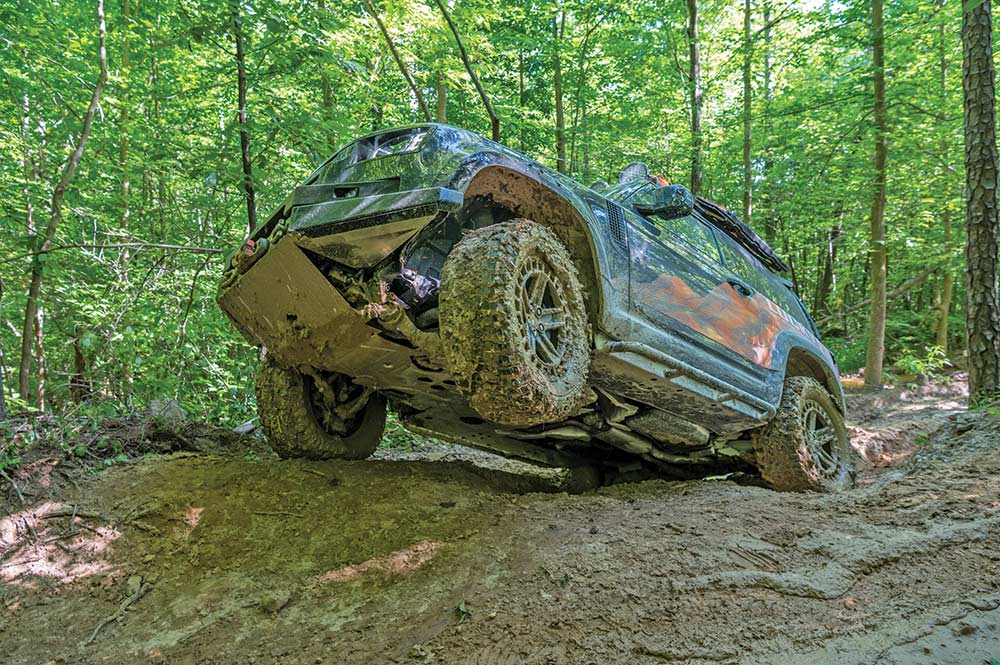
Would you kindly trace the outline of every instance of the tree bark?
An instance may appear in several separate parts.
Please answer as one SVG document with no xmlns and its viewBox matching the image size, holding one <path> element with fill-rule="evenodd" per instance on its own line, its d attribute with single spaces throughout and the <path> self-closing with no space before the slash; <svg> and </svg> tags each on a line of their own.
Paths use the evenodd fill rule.
<svg viewBox="0 0 1000 665">
<path fill-rule="evenodd" d="M 447 123 L 447 83 L 445 78 L 443 72 L 439 71 L 436 75 L 436 108 L 435 121 L 441 123 Z"/>
<path fill-rule="evenodd" d="M 946 194 L 942 211 L 944 255 L 944 265 L 939 296 L 939 313 L 935 326 L 935 334 L 936 344 L 944 354 L 948 353 L 949 341 L 948 320 L 953 294 L 952 253 L 952 225 L 950 201 L 951 176 L 942 168 L 942 191 Z M 938 25 L 939 74 L 939 111 L 943 116 L 947 111 L 947 80 L 949 65 L 947 58 L 947 35 L 943 18 Z M 948 149 L 948 139 L 942 135 L 941 146 L 941 154 L 946 156 Z M 944 10 L 947 0 L 940 0 L 939 9 Z"/>
<path fill-rule="evenodd" d="M 50 204 L 50 212 L 39 249 L 44 253 L 51 245 L 62 220 L 61 211 L 66 192 L 78 167 L 91 131 L 93 121 L 107 77 L 106 30 L 103 0 L 97 0 L 98 50 L 99 74 L 83 119 L 81 129 L 73 150 L 64 166 L 62 174 L 52 193 Z M 29 389 L 33 342 L 35 334 L 35 325 L 39 309 L 39 301 L 41 293 L 44 262 L 39 255 L 32 263 L 22 334 L 21 357 L 19 367 L 19 392 L 22 398 L 26 400 Z"/>
<path fill-rule="evenodd" d="M 996 137 L 995 76 L 992 54 L 992 30 L 990 1 L 986 1 L 964 12 L 962 25 L 964 116 L 966 187 L 966 247 L 967 335 L 968 343 L 970 402 L 975 403 L 994 396 L 1000 384 L 1000 309 L 997 292 L 998 224 L 997 198 L 998 160 Z"/>
<path fill-rule="evenodd" d="M 696 196 L 700 195 L 702 187 L 702 165 L 703 155 L 701 68 L 699 49 L 698 22 L 698 13 L 697 0 L 687 0 L 688 15 L 687 36 L 689 44 L 689 78 L 691 114 L 690 118 L 692 147 L 690 188 L 692 193 Z"/>
<path fill-rule="evenodd" d="M 249 233 L 252 233 L 256 226 L 256 211 L 255 192 L 252 179 L 252 165 L 248 124 L 247 119 L 247 80 L 243 37 L 242 28 L 243 20 L 240 15 L 240 4 L 234 3 L 232 12 L 238 76 L 238 121 L 240 129 L 240 140 L 243 178 L 242 187 L 246 201 Z"/>
<path fill-rule="evenodd" d="M 445 19 L 455 39 L 460 52 L 460 55 L 466 70 L 472 80 L 490 119 L 491 125 L 491 136 L 494 141 L 500 141 L 500 121 L 494 110 L 491 102 L 475 72 L 456 26 L 450 16 L 441 0 L 434 0 Z"/>
<path fill-rule="evenodd" d="M 882 387 L 885 344 L 887 263 L 885 217 L 886 195 L 886 171 L 888 156 L 888 126 L 884 69 L 884 25 L 882 0 L 872 0 L 872 30 L 875 132 L 873 195 L 870 222 L 870 258 L 871 306 L 869 322 L 869 336 L 866 356 L 865 385 L 869 387 Z"/>
<path fill-rule="evenodd" d="M 561 173 L 566 173 L 566 151 L 565 120 L 563 104 L 563 93 L 560 52 L 560 45 L 565 29 L 566 14 L 562 11 L 560 20 L 554 16 L 552 20 L 552 37 L 555 107 L 556 154 L 556 168 Z"/>
<path fill-rule="evenodd" d="M 6 390 L 6 374 L 5 359 L 3 349 L 0 347 L 0 425 L 7 419 Z M 2 325 L 4 283 L 2 277 L 0 277 L 0 328 Z"/>
<path fill-rule="evenodd" d="M 431 122 L 431 116 L 422 93 L 412 77 L 406 64 L 402 58 L 395 44 L 384 23 L 378 13 L 371 0 L 365 0 L 364 5 L 366 10 L 375 21 L 390 51 L 399 70 L 403 76 L 415 98 L 426 122 Z"/>
<path fill-rule="evenodd" d="M 751 225 L 752 201 L 752 165 L 751 161 L 752 139 L 751 113 L 752 91 L 751 82 L 753 46 L 751 30 L 751 0 L 744 0 L 744 41 L 743 82 L 743 204 L 743 216 L 746 223 Z"/>
<path fill-rule="evenodd" d="M 586 82 L 589 65 L 589 46 L 591 37 L 603 21 L 603 17 L 598 17 L 593 25 L 587 29 L 578 52 L 576 66 L 577 82 L 574 100 L 574 107 L 569 155 L 569 172 L 573 174 L 578 173 L 577 147 L 582 141 L 580 137 L 581 132 L 580 127 L 585 124 L 587 114 L 586 101 L 583 94 Z"/>
<path fill-rule="evenodd" d="M 763 31 L 764 53 L 763 73 L 764 79 L 763 142 L 763 151 L 761 201 L 765 211 L 765 218 L 764 229 L 766 242 L 772 245 L 775 241 L 775 228 L 771 203 L 767 195 L 768 176 L 772 158 L 771 150 L 770 111 L 773 99 L 772 80 L 772 62 L 771 13 L 770 0 L 763 0 L 763 15 L 764 27 Z"/>
<path fill-rule="evenodd" d="M 939 314 L 936 324 L 936 330 L 935 334 L 936 344 L 947 355 L 949 344 L 948 316 L 950 311 L 953 294 L 953 281 L 951 261 L 951 250 L 952 234 L 951 211 L 947 204 L 943 212 L 944 242 L 947 252 L 943 271 L 940 295 Z"/>
<path fill-rule="evenodd" d="M 829 298 L 835 287 L 835 267 L 837 248 L 842 230 L 842 222 L 838 222 L 829 229 L 822 251 L 822 258 L 820 276 L 817 286 L 816 298 L 813 310 L 817 316 L 826 316 L 832 313 L 829 303 Z M 841 219 L 843 216 L 843 208 L 840 214 Z"/>
<path fill-rule="evenodd" d="M 128 85 L 130 66 L 130 49 L 131 27 L 133 19 L 133 9 L 130 0 L 122 0 L 122 21 L 123 31 L 120 62 L 121 80 L 125 82 L 119 98 L 119 117 L 118 121 L 119 139 L 119 163 L 122 173 L 119 185 L 119 196 L 121 208 L 120 228 L 127 237 L 129 232 L 131 215 L 130 201 L 129 142 L 128 132 L 129 124 L 129 102 Z M 127 279 L 129 256 L 128 248 L 120 253 L 119 264 L 123 279 Z M 136 0 L 134 11 L 138 11 L 139 0 Z"/>
</svg>

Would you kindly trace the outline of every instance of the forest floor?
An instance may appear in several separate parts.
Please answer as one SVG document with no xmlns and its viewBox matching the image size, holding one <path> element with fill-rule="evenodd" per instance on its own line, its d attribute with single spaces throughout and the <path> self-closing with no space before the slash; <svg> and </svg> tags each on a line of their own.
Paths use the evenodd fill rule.
<svg viewBox="0 0 1000 665">
<path fill-rule="evenodd" d="M 477 453 L 439 445 L 404 453 L 392 449 L 369 461 L 313 463 L 271 460 L 265 451 L 230 442 L 214 451 L 148 455 L 95 473 L 59 452 L 26 456 L 13 476 L 24 502 L 8 487 L 6 517 L 0 518 L 0 663 L 270 663 L 534 665 L 705 663 L 838 664 L 996 663 L 1000 653 L 1000 416 L 991 410 L 966 414 L 959 383 L 849 397 L 853 442 L 870 462 L 857 488 L 839 495 L 785 494 L 724 480 L 626 483 L 575 496 L 555 491 L 554 478 Z M 210 450 L 221 439 L 208 427 L 188 424 L 180 438 L 189 450 Z"/>
</svg>

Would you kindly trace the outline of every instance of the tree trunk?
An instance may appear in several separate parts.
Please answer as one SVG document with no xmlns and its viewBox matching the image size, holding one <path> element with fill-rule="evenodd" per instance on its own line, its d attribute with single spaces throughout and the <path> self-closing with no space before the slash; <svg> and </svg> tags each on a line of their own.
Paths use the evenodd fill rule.
<svg viewBox="0 0 1000 665">
<path fill-rule="evenodd" d="M 525 85 L 524 56 L 523 49 L 519 48 L 518 53 L 518 60 L 519 86 L 518 90 L 519 110 L 518 118 L 519 120 L 519 148 L 522 153 L 526 151 L 525 125 L 526 105 Z"/>
<path fill-rule="evenodd" d="M 688 14 L 687 34 L 689 45 L 689 82 L 690 88 L 692 156 L 691 161 L 691 192 L 696 196 L 700 195 L 702 187 L 702 162 L 703 156 L 701 68 L 699 50 L 697 7 L 697 0 L 687 0 Z"/>
<path fill-rule="evenodd" d="M 865 385 L 869 387 L 882 387 L 885 344 L 887 262 L 885 217 L 886 195 L 886 171 L 888 155 L 888 126 L 884 69 L 884 28 L 882 0 L 872 0 L 872 30 L 875 134 L 873 196 L 870 223 L 870 258 L 871 304 L 868 345 L 866 354 Z"/>
<path fill-rule="evenodd" d="M 93 121 L 107 77 L 106 32 L 103 0 L 97 0 L 97 16 L 99 43 L 98 50 L 99 74 L 88 105 L 74 149 L 66 163 L 60 179 L 53 190 L 50 203 L 50 214 L 38 251 L 43 252 L 49 249 L 62 220 L 61 211 L 65 194 L 78 167 L 91 131 Z M 22 335 L 21 357 L 19 367 L 19 389 L 22 399 L 27 399 L 31 362 L 36 320 L 38 316 L 45 254 L 37 254 L 32 262 Z"/>
<path fill-rule="evenodd" d="M 470 59 L 455 25 L 441 0 L 434 0 L 445 19 L 455 39 L 460 52 L 460 55 L 466 70 L 472 80 L 490 119 L 491 125 L 491 136 L 494 141 L 500 141 L 500 121 L 494 110 L 493 106 L 472 66 Z"/>
<path fill-rule="evenodd" d="M 565 121 L 563 105 L 563 92 L 561 68 L 560 45 L 565 29 L 566 14 L 561 12 L 561 21 L 554 16 L 552 20 L 553 59 L 555 106 L 556 153 L 557 157 L 556 162 L 557 170 L 561 173 L 566 173 L 566 150 Z"/>
<path fill-rule="evenodd" d="M 576 69 L 577 81 L 574 99 L 574 107 L 569 155 L 569 173 L 574 174 L 578 173 L 577 146 L 581 141 L 580 137 L 581 131 L 580 127 L 585 123 L 587 113 L 584 92 L 589 66 L 589 45 L 591 37 L 600 25 L 604 17 L 598 17 L 594 24 L 587 29 L 577 54 Z"/>
<path fill-rule="evenodd" d="M 372 17 L 375 21 L 388 47 L 399 70 L 403 76 L 415 98 L 426 122 L 431 122 L 431 116 L 420 89 L 416 84 L 387 29 L 371 0 L 365 0 L 364 5 L 366 10 Z"/>
<path fill-rule="evenodd" d="M 941 348 L 943 352 L 947 355 L 949 345 L 948 324 L 948 319 L 953 293 L 953 282 L 951 260 L 951 246 L 952 236 L 951 209 L 946 205 L 943 212 L 944 242 L 947 252 L 943 271 L 940 295 L 939 314 L 936 327 L 936 345 Z"/>
<path fill-rule="evenodd" d="M 774 245 L 775 240 L 775 228 L 771 203 L 767 195 L 767 190 L 769 169 L 772 162 L 771 147 L 770 110 L 773 99 L 772 80 L 772 61 L 771 16 L 770 0 L 763 0 L 763 18 L 764 64 L 763 68 L 764 80 L 763 141 L 763 151 L 761 204 L 764 204 L 765 216 L 764 230 L 766 243 Z"/>
<path fill-rule="evenodd" d="M 966 250 L 967 329 L 969 364 L 970 402 L 974 404 L 996 394 L 1000 380 L 1000 310 L 997 291 L 998 225 L 997 199 L 998 159 L 996 139 L 995 78 L 992 56 L 992 31 L 990 1 L 986 1 L 964 12 L 962 26 L 966 188 Z"/>
<path fill-rule="evenodd" d="M 835 266 L 837 247 L 842 230 L 842 223 L 839 222 L 830 228 L 822 250 L 822 258 L 820 276 L 817 286 L 816 297 L 813 310 L 816 316 L 827 316 L 831 314 L 831 309 L 829 303 L 829 298 L 835 287 Z M 842 209 L 840 216 L 842 219 L 843 213 Z"/>
<path fill-rule="evenodd" d="M 951 176 L 942 168 L 942 190 L 945 194 L 944 207 L 942 212 L 943 230 L 943 242 L 945 250 L 943 271 L 939 296 L 939 313 L 935 327 L 936 345 L 947 355 L 949 346 L 948 319 L 953 293 L 952 258 L 952 226 L 950 202 Z M 947 80 L 949 65 L 947 58 L 947 35 L 944 20 L 940 20 L 938 28 L 939 69 L 939 112 L 943 115 L 947 113 Z M 942 136 L 940 149 L 942 157 L 948 153 L 948 139 Z M 939 7 L 943 11 L 947 0 L 940 0 Z"/>
<path fill-rule="evenodd" d="M 443 72 L 439 71 L 436 75 L 436 111 L 435 118 L 438 123 L 447 123 L 447 83 L 445 78 Z"/>
<path fill-rule="evenodd" d="M 131 186 L 129 168 L 129 140 L 128 136 L 129 120 L 129 99 L 127 83 L 129 78 L 131 25 L 133 20 L 131 0 L 123 0 L 122 11 L 123 34 L 120 61 L 121 81 L 127 81 L 119 96 L 119 117 L 118 121 L 119 139 L 119 166 L 122 172 L 119 188 L 119 196 L 121 208 L 120 229 L 126 237 L 129 233 L 131 212 L 129 199 Z M 127 248 L 121 251 L 119 265 L 123 280 L 127 280 L 127 272 L 129 260 L 129 252 Z M 138 0 L 134 10 L 138 11 Z"/>
<path fill-rule="evenodd" d="M 751 104 L 752 100 L 751 71 L 753 48 L 751 29 L 751 0 L 744 0 L 744 36 L 743 87 L 743 210 L 743 216 L 746 223 L 751 225 L 752 201 L 752 174 L 751 151 L 752 147 Z"/>
<path fill-rule="evenodd" d="M 238 76 L 238 121 L 240 129 L 240 138 L 243 178 L 242 187 L 246 201 L 249 233 L 252 233 L 256 226 L 256 213 L 255 192 L 252 179 L 252 166 L 247 118 L 247 81 L 242 27 L 243 21 L 240 15 L 240 4 L 233 4 L 233 20 Z"/>
<path fill-rule="evenodd" d="M 7 419 L 6 392 L 6 375 L 5 358 L 2 347 L 0 347 L 0 425 Z M 2 328 L 3 320 L 3 305 L 4 283 L 2 277 L 0 277 L 0 328 Z"/>
<path fill-rule="evenodd" d="M 43 335 L 43 329 L 44 317 L 42 308 L 39 304 L 35 311 L 34 338 L 36 369 L 37 378 L 36 385 L 36 406 L 39 412 L 44 413 L 46 410 L 46 385 L 47 365 L 44 346 Z"/>
</svg>

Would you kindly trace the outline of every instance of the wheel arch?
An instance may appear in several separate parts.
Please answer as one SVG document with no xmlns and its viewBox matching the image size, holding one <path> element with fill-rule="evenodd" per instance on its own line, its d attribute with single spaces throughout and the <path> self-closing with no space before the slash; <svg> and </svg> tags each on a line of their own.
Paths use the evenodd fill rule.
<svg viewBox="0 0 1000 665">
<path fill-rule="evenodd" d="M 845 413 L 845 407 L 843 390 L 836 371 L 813 351 L 803 346 L 791 346 L 787 351 L 783 377 L 801 376 L 814 378 L 826 388 L 833 398 L 841 413 Z"/>
<path fill-rule="evenodd" d="M 584 289 L 585 303 L 591 323 L 595 324 L 601 320 L 604 306 L 601 277 L 601 254 L 595 243 L 588 221 L 576 206 L 565 197 L 512 163 L 508 164 L 494 164 L 483 167 L 469 177 L 464 193 L 466 204 L 478 197 L 485 197 L 498 207 L 505 208 L 519 217 L 527 218 L 552 230 L 569 251 Z"/>
</svg>

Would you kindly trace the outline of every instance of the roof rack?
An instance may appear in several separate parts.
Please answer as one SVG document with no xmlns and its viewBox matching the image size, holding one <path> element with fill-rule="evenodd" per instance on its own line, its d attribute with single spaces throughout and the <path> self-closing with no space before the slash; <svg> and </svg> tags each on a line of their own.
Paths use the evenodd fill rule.
<svg viewBox="0 0 1000 665">
<path fill-rule="evenodd" d="M 730 211 L 713 202 L 701 197 L 696 197 L 695 210 L 702 214 L 706 219 L 729 236 L 747 250 L 773 272 L 787 272 L 790 268 L 763 239 L 758 236 L 749 226 Z"/>
</svg>

